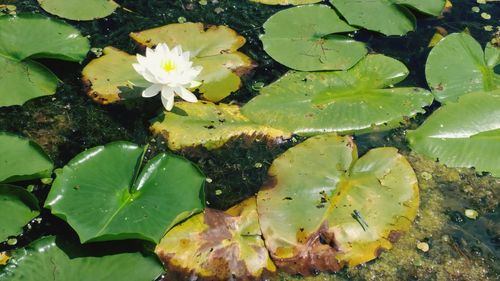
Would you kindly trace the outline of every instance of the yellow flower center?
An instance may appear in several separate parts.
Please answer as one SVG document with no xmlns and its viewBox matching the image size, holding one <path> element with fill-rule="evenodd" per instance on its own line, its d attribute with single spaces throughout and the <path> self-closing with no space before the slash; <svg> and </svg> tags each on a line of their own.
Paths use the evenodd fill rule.
<svg viewBox="0 0 500 281">
<path fill-rule="evenodd" d="M 175 63 L 171 60 L 168 61 L 164 63 L 162 68 L 167 72 L 170 72 L 176 69 L 176 67 Z"/>
</svg>

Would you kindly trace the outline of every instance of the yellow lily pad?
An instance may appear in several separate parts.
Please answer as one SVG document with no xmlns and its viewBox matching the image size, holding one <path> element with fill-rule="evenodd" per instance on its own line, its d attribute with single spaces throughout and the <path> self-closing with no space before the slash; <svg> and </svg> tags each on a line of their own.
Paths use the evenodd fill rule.
<svg viewBox="0 0 500 281">
<path fill-rule="evenodd" d="M 206 28 L 203 23 L 186 23 L 178 24 L 176 23 L 139 32 L 134 32 L 130 34 L 131 38 L 140 45 L 144 47 L 152 47 L 160 43 L 165 43 L 171 47 L 181 45 L 184 51 L 189 51 L 191 55 L 194 65 L 201 65 L 203 69 L 198 79 L 203 83 L 199 90 L 207 100 L 217 102 L 230 95 L 230 93 L 238 90 L 241 85 L 240 76 L 244 75 L 254 67 L 252 60 L 247 56 L 237 50 L 245 44 L 245 38 L 239 35 L 233 30 L 226 26 L 213 26 Z"/>
<path fill-rule="evenodd" d="M 0 252 L 0 265 L 6 265 L 8 262 L 10 258 L 10 256 L 8 256 L 6 252 Z"/>
<path fill-rule="evenodd" d="M 196 103 L 182 102 L 177 102 L 172 112 L 166 112 L 162 120 L 154 123 L 151 128 L 154 134 L 162 134 L 168 141 L 168 147 L 173 150 L 179 150 L 190 147 L 202 146 L 208 149 L 215 149 L 220 147 L 232 138 L 244 135 L 254 138 L 263 138 L 278 141 L 292 137 L 290 133 L 254 123 L 240 113 L 240 107 L 236 105 L 221 104 L 217 105 L 209 102 L 200 102 Z"/>
<path fill-rule="evenodd" d="M 185 276 L 195 276 L 203 280 L 254 280 L 267 272 L 274 272 L 276 268 L 270 257 L 262 239 L 255 199 L 253 197 L 225 211 L 221 211 L 207 208 L 204 213 L 196 215 L 170 230 L 160 242 L 155 251 L 170 271 L 181 272 Z"/>
</svg>

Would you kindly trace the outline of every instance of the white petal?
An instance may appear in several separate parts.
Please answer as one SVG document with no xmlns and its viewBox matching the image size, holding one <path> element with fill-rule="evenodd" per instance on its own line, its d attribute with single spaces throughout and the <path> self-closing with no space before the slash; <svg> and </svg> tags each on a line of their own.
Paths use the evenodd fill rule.
<svg viewBox="0 0 500 281">
<path fill-rule="evenodd" d="M 147 47 L 146 50 L 146 57 L 149 57 L 154 56 L 154 50 L 150 49 L 152 48 Z M 137 56 L 139 57 L 140 55 L 138 54 Z"/>
<path fill-rule="evenodd" d="M 162 103 L 167 111 L 169 111 L 173 108 L 174 102 L 174 93 L 172 89 L 168 87 L 163 87 L 161 93 L 161 97 Z"/>
<path fill-rule="evenodd" d="M 196 96 L 192 93 L 186 89 L 182 87 L 177 87 L 175 90 L 176 94 L 180 96 L 183 100 L 190 102 L 197 102 L 198 100 Z"/>
<path fill-rule="evenodd" d="M 142 97 L 149 98 L 155 96 L 160 92 L 161 88 L 161 86 L 157 84 L 153 84 L 142 92 Z"/>
<path fill-rule="evenodd" d="M 202 83 L 199 81 L 191 81 L 189 87 L 190 88 L 195 88 L 201 85 Z"/>
</svg>

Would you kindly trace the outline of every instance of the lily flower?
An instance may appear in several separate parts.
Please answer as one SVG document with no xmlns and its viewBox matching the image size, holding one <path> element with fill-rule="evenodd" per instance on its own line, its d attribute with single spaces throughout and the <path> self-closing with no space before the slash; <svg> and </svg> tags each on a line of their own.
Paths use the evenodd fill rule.
<svg viewBox="0 0 500 281">
<path fill-rule="evenodd" d="M 154 50 L 149 48 L 146 49 L 146 57 L 137 53 L 137 59 L 138 63 L 133 64 L 134 69 L 147 81 L 153 84 L 142 92 L 142 97 L 149 98 L 155 96 L 161 92 L 161 99 L 165 109 L 169 111 L 173 108 L 174 102 L 174 96 L 176 95 L 189 102 L 197 102 L 197 97 L 188 89 L 198 87 L 201 83 L 195 80 L 202 70 L 201 66 L 193 66 L 193 62 L 191 61 L 189 52 L 183 52 L 181 46 L 177 46 L 171 49 L 165 43 L 159 43 Z"/>
</svg>

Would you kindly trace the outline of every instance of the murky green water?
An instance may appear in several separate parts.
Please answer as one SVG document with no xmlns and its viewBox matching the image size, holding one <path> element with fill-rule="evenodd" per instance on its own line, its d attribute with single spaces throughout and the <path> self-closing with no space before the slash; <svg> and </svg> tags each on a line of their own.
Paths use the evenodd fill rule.
<svg viewBox="0 0 500 281">
<path fill-rule="evenodd" d="M 385 133 L 355 136 L 361 154 L 374 147 L 383 146 L 396 146 L 409 159 L 419 179 L 421 195 L 421 207 L 413 228 L 396 243 L 393 249 L 367 265 L 345 270 L 335 275 L 323 274 L 306 280 L 500 280 L 500 224 L 499 217 L 500 179 L 485 175 L 478 175 L 470 170 L 451 169 L 420 157 L 410 151 L 404 139 L 405 129 L 416 128 L 427 116 L 418 116 L 415 120 L 406 122 L 402 128 Z M 126 140 L 141 144 L 150 143 L 150 156 L 166 149 L 163 139 L 151 139 L 148 129 L 150 119 L 162 110 L 161 103 L 148 100 L 128 102 L 104 107 L 94 103 L 83 92 L 79 78 L 82 66 L 76 64 L 44 61 L 63 81 L 56 95 L 35 99 L 22 106 L 0 108 L 0 131 L 9 131 L 30 137 L 41 145 L 59 168 L 84 149 L 118 140 Z M 228 0 L 210 1 L 205 5 L 189 0 L 131 0 L 118 2 L 132 11 L 119 10 L 110 17 L 90 22 L 73 23 L 89 38 L 93 47 L 115 46 L 131 53 L 137 52 L 128 37 L 128 33 L 174 22 L 182 17 L 190 21 L 229 26 L 248 39 L 243 51 L 259 64 L 255 71 L 246 77 L 242 89 L 225 100 L 229 102 L 244 103 L 257 94 L 255 84 L 270 83 L 287 71 L 263 52 L 258 36 L 262 31 L 260 27 L 267 18 L 282 8 L 252 4 L 244 0 Z M 298 139 L 278 146 L 270 147 L 263 143 L 255 143 L 249 146 L 241 139 L 235 139 L 220 149 L 210 152 L 199 149 L 185 152 L 185 156 L 199 165 L 212 182 L 206 186 L 206 194 L 211 207 L 226 208 L 255 193 L 266 178 L 267 169 L 275 157 L 302 140 Z M 484 25 L 494 25 L 495 15 L 499 14 L 499 4 L 493 1 L 480 7 L 494 16 L 492 20 L 485 20 L 471 8 L 478 5 L 475 0 L 455 0 L 453 9 L 440 18 L 419 18 L 417 30 L 404 37 L 387 37 L 363 31 L 356 35 L 358 40 L 367 42 L 371 51 L 394 57 L 405 63 L 412 72 L 404 84 L 425 87 L 424 66 L 429 50 L 427 46 L 438 25 L 450 33 L 462 31 L 466 28 L 483 45 L 491 39 L 494 32 L 484 30 Z M 44 234 L 72 233 L 66 225 L 44 211 L 41 223 L 33 223 L 32 228 L 19 238 L 18 246 L 23 246 Z M 41 13 L 35 0 L 3 1 L 17 5 L 18 12 Z M 49 186 L 36 183 L 36 195 L 43 201 Z M 464 217 L 464 210 L 468 208 L 478 211 L 480 216 L 475 220 Z M 426 242 L 430 247 L 428 253 L 417 249 L 418 242 Z M 296 277 L 274 277 L 277 280 L 290 280 Z M 0 244 L 0 250 L 13 248 L 5 244 Z M 428 114 L 435 108 L 435 103 Z"/>
</svg>

